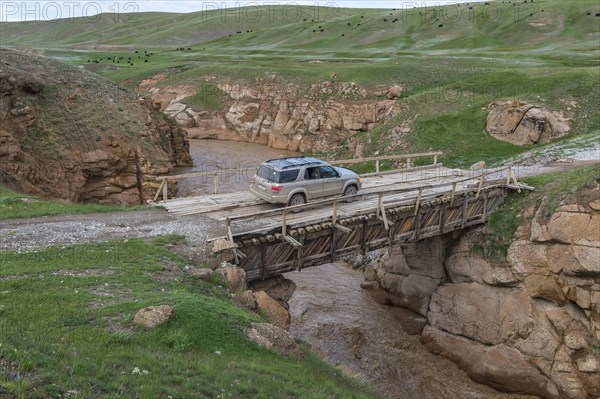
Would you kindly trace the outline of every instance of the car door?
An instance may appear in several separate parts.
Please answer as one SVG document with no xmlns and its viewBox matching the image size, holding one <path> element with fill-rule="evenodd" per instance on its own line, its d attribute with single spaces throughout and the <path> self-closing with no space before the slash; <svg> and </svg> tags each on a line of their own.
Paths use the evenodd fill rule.
<svg viewBox="0 0 600 399">
<path fill-rule="evenodd" d="M 337 171 L 333 167 L 328 165 L 320 166 L 320 175 L 323 181 L 323 195 L 326 196 L 337 195 L 341 195 L 343 188 L 343 183 Z"/>
<path fill-rule="evenodd" d="M 309 198 L 315 198 L 323 196 L 323 179 L 321 179 L 319 167 L 306 167 L 303 178 L 303 186 L 306 191 Z"/>
</svg>

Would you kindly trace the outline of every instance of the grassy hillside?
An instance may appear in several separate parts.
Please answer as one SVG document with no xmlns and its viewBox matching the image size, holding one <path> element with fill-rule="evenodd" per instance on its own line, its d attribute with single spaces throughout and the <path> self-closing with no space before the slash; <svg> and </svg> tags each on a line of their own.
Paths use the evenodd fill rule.
<svg viewBox="0 0 600 399">
<path fill-rule="evenodd" d="M 151 241 L 133 240 L 50 248 L 29 252 L 0 251 L 0 290 L 2 297 L 0 308 L 0 396 L 8 398 L 264 398 L 376 398 L 358 382 L 349 379 L 308 352 L 302 359 L 284 358 L 247 340 L 241 330 L 261 318 L 236 306 L 218 281 L 207 283 L 183 273 L 184 260 L 165 248 L 179 242 L 179 237 L 162 237 Z M 135 327 L 131 321 L 137 311 L 147 305 L 171 305 L 176 310 L 173 319 L 153 330 Z"/>
<path fill-rule="evenodd" d="M 249 81 L 267 76 L 286 82 L 292 81 L 306 87 L 313 83 L 328 80 L 334 72 L 341 81 L 352 81 L 365 86 L 400 83 L 406 88 L 401 99 L 402 114 L 372 132 L 358 134 L 368 153 L 388 153 L 435 149 L 447 152 L 446 163 L 463 167 L 482 158 L 493 163 L 530 149 L 495 141 L 484 132 L 487 104 L 500 99 L 517 99 L 569 113 L 573 120 L 571 136 L 600 133 L 600 114 L 596 110 L 600 97 L 600 4 L 594 0 L 561 1 L 557 0 L 536 0 L 532 3 L 497 1 L 403 10 L 352 9 L 307 7 L 256 7 L 184 14 L 142 13 L 119 19 L 110 14 L 70 21 L 13 23 L 0 24 L 3 45 L 32 48 L 67 62 L 83 66 L 115 81 L 133 88 L 143 79 L 165 70 L 170 77 L 162 84 L 179 83 L 202 85 L 201 78 L 209 74 Z M 389 149 L 389 129 L 402 124 L 409 124 L 412 130 L 403 139 L 407 146 Z M 349 156 L 341 146 L 334 155 Z M 117 64 L 113 57 L 122 57 Z"/>
<path fill-rule="evenodd" d="M 481 249 L 482 253 L 490 257 L 501 259 L 505 257 L 509 246 L 513 242 L 515 233 L 518 227 L 530 220 L 523 217 L 524 211 L 532 206 L 537 207 L 543 204 L 543 217 L 548 218 L 552 215 L 563 199 L 572 196 L 576 198 L 586 191 L 596 188 L 600 183 L 600 169 L 598 165 L 592 165 L 565 171 L 524 178 L 523 182 L 535 187 L 535 191 L 525 191 L 518 195 L 509 196 L 505 202 L 491 216 L 486 228 L 485 238 Z"/>
</svg>

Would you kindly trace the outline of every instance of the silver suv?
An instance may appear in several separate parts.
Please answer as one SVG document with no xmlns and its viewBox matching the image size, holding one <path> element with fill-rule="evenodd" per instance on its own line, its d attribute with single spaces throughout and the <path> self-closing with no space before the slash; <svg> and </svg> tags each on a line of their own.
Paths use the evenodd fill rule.
<svg viewBox="0 0 600 399">
<path fill-rule="evenodd" d="M 259 198 L 272 203 L 283 203 L 291 206 L 303 204 L 312 199 L 337 195 L 355 195 L 361 187 L 360 177 L 351 170 L 339 167 L 333 167 L 324 161 L 308 157 L 291 157 L 271 160 L 262 163 L 251 180 L 250 191 Z"/>
</svg>

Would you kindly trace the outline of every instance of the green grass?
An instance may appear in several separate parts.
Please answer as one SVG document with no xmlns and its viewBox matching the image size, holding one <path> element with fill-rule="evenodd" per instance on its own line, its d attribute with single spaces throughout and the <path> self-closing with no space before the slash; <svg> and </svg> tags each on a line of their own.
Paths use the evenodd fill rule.
<svg viewBox="0 0 600 399">
<path fill-rule="evenodd" d="M 106 212 L 124 211 L 128 211 L 150 209 L 150 206 L 144 205 L 135 206 L 119 205 L 105 205 L 95 204 L 73 203 L 65 201 L 55 200 L 43 200 L 31 195 L 21 194 L 14 191 L 4 186 L 0 185 L 0 220 L 60 215 L 67 214 L 80 214 Z"/>
<path fill-rule="evenodd" d="M 213 110 L 221 110 L 225 105 L 225 101 L 227 97 L 227 94 L 221 90 L 213 82 L 202 81 L 197 89 L 197 93 L 194 95 L 186 98 L 181 101 L 183 103 L 189 105 L 194 108 Z"/>
<path fill-rule="evenodd" d="M 357 382 L 349 379 L 308 352 L 300 359 L 287 359 L 247 341 L 241 330 L 261 318 L 233 304 L 230 295 L 221 287 L 191 277 L 182 272 L 184 261 L 158 244 L 134 239 L 97 244 L 54 247 L 28 252 L 0 251 L 0 332 L 0 391 L 9 392 L 21 398 L 135 398 L 325 398 L 371 398 L 376 397 Z M 133 317 L 138 310 L 149 305 L 171 305 L 176 311 L 171 320 L 151 331 L 132 325 Z"/>
<path fill-rule="evenodd" d="M 487 225 L 485 239 L 480 249 L 485 255 L 496 258 L 504 258 L 513 239 L 514 234 L 519 226 L 526 222 L 521 215 L 524 210 L 533 205 L 539 206 L 546 196 L 542 211 L 542 216 L 547 219 L 552 215 L 562 200 L 568 196 L 576 194 L 584 188 L 592 188 L 600 183 L 600 169 L 598 165 L 594 165 L 574 169 L 558 173 L 544 174 L 524 179 L 521 181 L 536 188 L 533 192 L 527 191 L 520 193 L 512 193 L 501 206 L 497 208 L 491 216 Z"/>
</svg>

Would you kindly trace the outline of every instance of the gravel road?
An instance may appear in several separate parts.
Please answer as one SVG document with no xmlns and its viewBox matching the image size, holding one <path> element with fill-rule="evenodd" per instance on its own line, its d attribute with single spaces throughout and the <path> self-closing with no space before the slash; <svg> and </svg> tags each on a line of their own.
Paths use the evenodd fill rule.
<svg viewBox="0 0 600 399">
<path fill-rule="evenodd" d="M 6 220 L 0 222 L 0 250 L 12 249 L 17 250 L 24 250 L 54 245 L 74 244 L 87 242 L 173 234 L 185 235 L 190 245 L 200 247 L 204 246 L 207 238 L 225 234 L 222 224 L 206 217 L 197 216 L 177 217 L 170 215 L 164 209 L 153 209 L 143 211 L 120 212 L 77 215 L 68 215 L 27 219 Z"/>
</svg>

